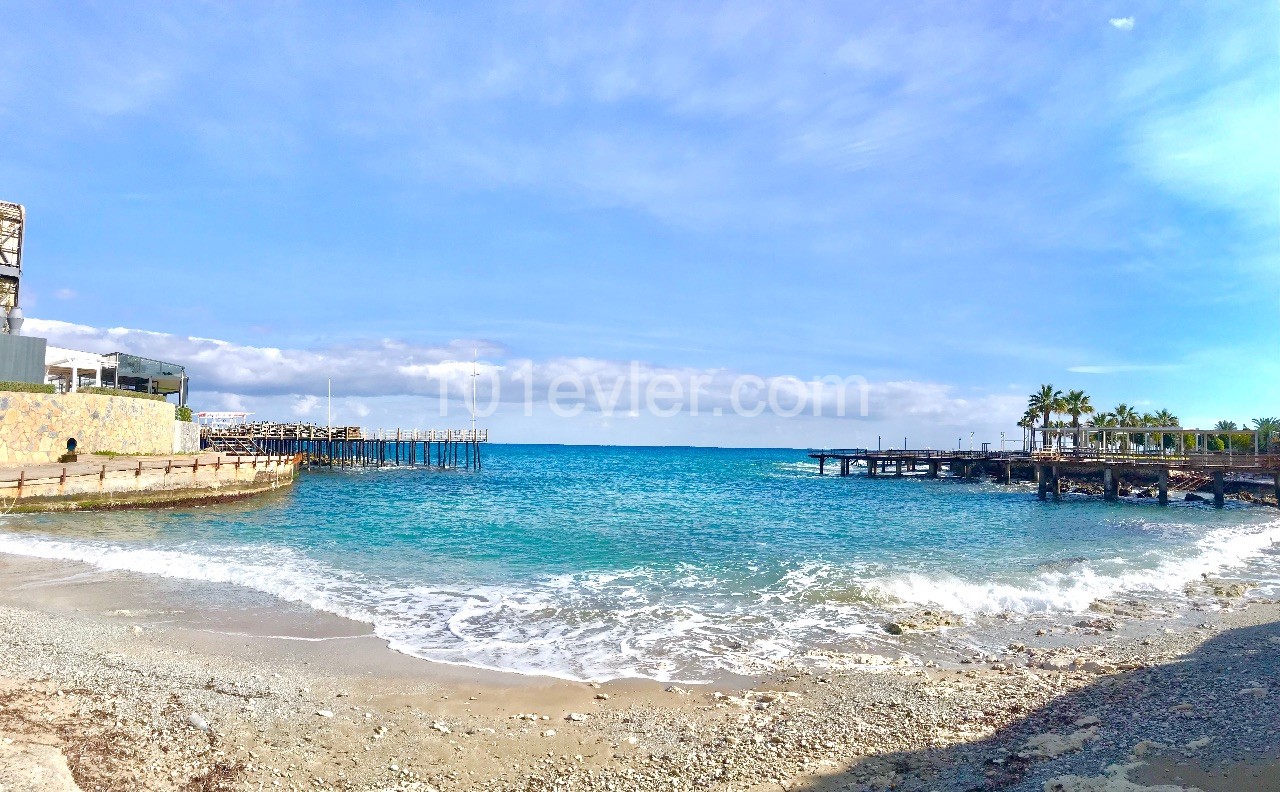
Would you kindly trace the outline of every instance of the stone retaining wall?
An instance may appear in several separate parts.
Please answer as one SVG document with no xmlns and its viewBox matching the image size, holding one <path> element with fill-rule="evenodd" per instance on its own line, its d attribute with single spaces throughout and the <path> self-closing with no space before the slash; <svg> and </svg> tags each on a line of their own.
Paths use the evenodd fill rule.
<svg viewBox="0 0 1280 792">
<path fill-rule="evenodd" d="M 181 454 L 196 453 L 200 451 L 200 425 L 187 421 L 174 421 L 174 436 L 173 453 Z"/>
<path fill-rule="evenodd" d="M 173 404 L 148 399 L 80 393 L 50 394 L 0 392 L 0 465 L 30 464 L 55 461 L 66 451 L 67 439 L 75 437 L 79 453 L 111 451 L 123 454 L 170 454 L 174 452 L 175 430 L 175 408 Z"/>
</svg>

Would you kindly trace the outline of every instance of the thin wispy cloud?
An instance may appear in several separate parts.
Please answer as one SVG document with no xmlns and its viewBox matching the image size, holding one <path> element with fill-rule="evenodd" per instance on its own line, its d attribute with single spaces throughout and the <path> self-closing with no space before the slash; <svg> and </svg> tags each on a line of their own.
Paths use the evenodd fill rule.
<svg viewBox="0 0 1280 792">
<path fill-rule="evenodd" d="M 1135 23 L 1134 17 L 1130 16 L 1131 17 L 1115 18 L 1111 18 L 1109 22 L 1111 26 L 1119 30 L 1126 31 L 1130 31 L 1134 29 Z"/>
<path fill-rule="evenodd" d="M 1146 372 L 1162 372 L 1175 371 L 1185 367 L 1175 364 L 1108 364 L 1106 365 L 1085 365 L 1069 367 L 1067 371 L 1074 373 L 1099 375 Z"/>
</svg>

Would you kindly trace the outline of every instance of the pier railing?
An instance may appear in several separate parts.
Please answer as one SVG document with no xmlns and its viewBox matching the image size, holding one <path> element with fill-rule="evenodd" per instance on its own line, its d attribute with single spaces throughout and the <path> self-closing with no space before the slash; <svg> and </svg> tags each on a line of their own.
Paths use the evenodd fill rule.
<svg viewBox="0 0 1280 792">
<path fill-rule="evenodd" d="M 952 475 L 968 479 L 994 477 L 1006 485 L 1029 476 L 1037 482 L 1039 499 L 1062 496 L 1064 476 L 1082 474 L 1102 477 L 1104 496 L 1112 500 L 1121 496 L 1120 478 L 1140 476 L 1156 480 L 1156 500 L 1167 505 L 1171 483 L 1194 490 L 1211 486 L 1215 506 L 1224 506 L 1228 473 L 1252 475 L 1256 478 L 1242 482 L 1251 486 L 1260 485 L 1255 476 L 1262 474 L 1272 482 L 1276 504 L 1280 506 L 1280 453 L 1238 453 L 1233 450 L 1204 453 L 1172 453 L 1167 448 L 1155 453 L 1136 449 L 1079 448 L 1005 452 L 926 449 L 825 449 L 809 451 L 808 458 L 817 460 L 819 476 L 825 474 L 828 461 L 839 462 L 839 476 L 848 477 L 859 463 L 865 464 L 868 477 L 916 475 L 918 471 L 928 478 L 940 478 L 944 467 L 949 467 Z"/>
<path fill-rule="evenodd" d="M 317 440 L 435 442 L 488 443 L 488 429 L 371 429 L 354 426 L 337 426 L 333 427 L 302 423 L 289 423 L 256 422 L 221 426 L 201 426 L 201 437 L 231 437 Z"/>
<path fill-rule="evenodd" d="M 256 422 L 229 425 L 201 427 L 202 447 L 233 454 L 277 453 L 300 454 L 306 465 L 329 467 L 370 467 L 399 466 L 450 469 L 462 468 L 477 469 L 481 467 L 481 445 L 489 442 L 488 429 L 370 429 L 359 427 L 334 427 L 303 423 Z"/>
<path fill-rule="evenodd" d="M 1025 459 L 1030 457 L 1025 451 L 996 451 L 925 449 L 811 449 L 808 453 L 811 458 L 822 456 L 830 458 L 839 458 L 843 457 L 864 459 L 870 457 L 878 459 L 913 459 L 922 461 L 963 459 L 982 460 L 1013 459 Z"/>
<path fill-rule="evenodd" d="M 1033 464 L 1079 464 L 1246 470 L 1280 471 L 1280 453 L 1242 453 L 1231 451 L 1200 453 L 1180 453 L 1166 449 L 1162 451 L 1089 449 L 993 451 L 926 449 L 811 449 L 808 453 L 809 458 L 846 459 L 856 461 L 874 460 L 893 462 L 967 461 L 1018 462 Z"/>
<path fill-rule="evenodd" d="M 1183 468 L 1227 469 L 1254 469 L 1266 471 L 1280 471 L 1280 454 L 1249 454 L 1229 452 L 1219 452 L 1188 454 L 1082 450 L 1065 452 L 1037 451 L 1032 453 L 1031 458 L 1037 462 L 1066 464 L 1079 463 L 1137 466 L 1161 466 Z"/>
</svg>

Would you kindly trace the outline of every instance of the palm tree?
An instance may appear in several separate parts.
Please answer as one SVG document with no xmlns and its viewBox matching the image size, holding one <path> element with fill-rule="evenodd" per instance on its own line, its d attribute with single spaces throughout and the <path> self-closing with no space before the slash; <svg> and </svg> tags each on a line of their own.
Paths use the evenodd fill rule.
<svg viewBox="0 0 1280 792">
<path fill-rule="evenodd" d="M 1063 443 L 1065 432 L 1061 431 L 1062 430 L 1068 428 L 1069 424 L 1062 420 L 1058 419 L 1053 421 L 1051 425 L 1053 428 L 1060 431 L 1055 432 L 1055 443 L 1060 454 L 1063 447 Z"/>
<path fill-rule="evenodd" d="M 1178 417 L 1174 415 L 1167 409 L 1162 409 L 1153 416 L 1155 426 L 1163 428 L 1174 428 L 1180 426 Z M 1162 450 L 1167 448 L 1170 449 L 1175 445 L 1172 438 L 1166 438 L 1164 433 L 1159 433 L 1159 443 Z"/>
<path fill-rule="evenodd" d="M 1117 426 L 1117 422 L 1115 416 L 1111 413 L 1105 412 L 1095 414 L 1090 422 L 1091 426 L 1104 429 Z M 1090 442 L 1097 442 L 1100 448 L 1104 448 L 1105 431 L 1094 433 L 1090 438 Z"/>
<path fill-rule="evenodd" d="M 1138 425 L 1141 419 L 1138 413 L 1131 407 L 1125 403 L 1121 403 L 1112 411 L 1116 421 L 1116 425 L 1120 427 L 1133 427 Z M 1130 433 L 1121 433 L 1119 437 L 1121 445 L 1121 450 L 1127 451 L 1132 440 Z"/>
<path fill-rule="evenodd" d="M 1112 413 L 1115 417 L 1118 426 L 1125 427 L 1132 427 L 1138 425 L 1140 421 L 1140 417 L 1134 409 L 1125 403 L 1121 403 L 1114 408 Z"/>
<path fill-rule="evenodd" d="M 1215 424 L 1214 429 L 1225 434 L 1217 435 L 1216 439 L 1222 441 L 1224 450 L 1229 449 L 1231 444 L 1232 438 L 1229 433 L 1238 430 L 1238 426 L 1235 421 L 1225 420 L 1220 420 Z"/>
<path fill-rule="evenodd" d="M 1157 426 L 1156 418 L 1154 414 L 1149 412 L 1143 412 L 1138 419 L 1138 425 L 1145 428 Z M 1140 434 L 1135 434 L 1134 439 L 1142 448 L 1144 452 L 1147 450 L 1150 438 L 1149 433 L 1144 432 Z"/>
<path fill-rule="evenodd" d="M 1080 430 L 1081 424 L 1080 419 L 1082 415 L 1094 414 L 1095 410 L 1088 395 L 1083 390 L 1071 390 L 1063 398 L 1063 411 L 1072 417 L 1071 426 L 1076 430 L 1074 440 L 1075 445 L 1078 449 L 1082 443 Z"/>
<path fill-rule="evenodd" d="M 1034 410 L 1028 408 L 1024 413 L 1022 417 L 1016 425 L 1024 429 L 1024 450 L 1026 447 L 1028 437 L 1027 433 L 1035 428 L 1037 415 Z M 1035 434 L 1031 432 L 1031 438 Z"/>
<path fill-rule="evenodd" d="M 1052 414 L 1062 411 L 1062 392 L 1056 389 L 1050 384 L 1043 384 L 1040 389 L 1031 395 L 1028 402 L 1028 410 L 1033 412 L 1043 419 L 1041 425 L 1044 429 L 1042 441 L 1042 447 L 1046 449 L 1050 446 L 1048 429 L 1050 424 Z"/>
<path fill-rule="evenodd" d="M 1271 417 L 1269 418 L 1256 418 L 1252 420 L 1255 429 L 1259 434 L 1259 442 L 1260 450 L 1265 452 L 1270 453 L 1280 439 L 1280 418 Z"/>
</svg>

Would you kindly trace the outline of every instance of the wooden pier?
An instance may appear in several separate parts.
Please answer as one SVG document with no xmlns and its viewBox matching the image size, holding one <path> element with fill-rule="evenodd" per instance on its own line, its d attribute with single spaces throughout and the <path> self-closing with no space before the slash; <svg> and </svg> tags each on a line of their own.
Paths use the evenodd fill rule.
<svg viewBox="0 0 1280 792">
<path fill-rule="evenodd" d="M 1152 480 L 1160 504 L 1168 503 L 1171 476 L 1177 476 L 1179 483 L 1212 488 L 1214 505 L 1224 506 L 1227 474 L 1251 474 L 1269 477 L 1274 486 L 1274 495 L 1280 505 L 1280 453 L 1239 453 L 1225 452 L 1203 453 L 1141 453 L 1082 448 L 1062 451 L 948 451 L 929 449 L 824 449 L 811 451 L 808 457 L 818 461 L 820 475 L 825 474 L 829 462 L 838 463 L 840 476 L 850 476 L 858 465 L 865 466 L 867 477 L 919 475 L 938 479 L 944 471 L 955 477 L 970 479 L 994 478 L 1001 483 L 1010 484 L 1021 481 L 1034 481 L 1041 499 L 1062 495 L 1064 478 L 1069 475 L 1101 478 L 1104 498 L 1117 499 L 1125 478 Z"/>
<path fill-rule="evenodd" d="M 201 427 L 201 447 L 223 453 L 248 456 L 267 454 L 299 455 L 304 465 L 315 467 L 381 467 L 390 466 L 479 470 L 482 464 L 481 446 L 488 442 L 488 430 L 367 430 L 360 427 L 329 427 L 299 423 L 293 424 L 257 422 Z"/>
</svg>

